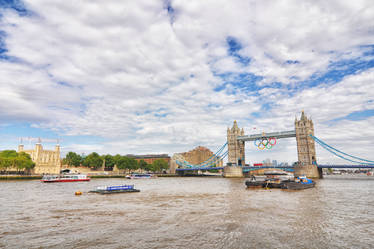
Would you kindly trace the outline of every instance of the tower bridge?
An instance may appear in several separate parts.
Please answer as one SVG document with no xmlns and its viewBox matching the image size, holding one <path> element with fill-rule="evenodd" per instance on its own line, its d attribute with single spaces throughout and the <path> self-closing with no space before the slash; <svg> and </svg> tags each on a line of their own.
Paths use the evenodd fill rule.
<svg viewBox="0 0 374 249">
<path fill-rule="evenodd" d="M 322 171 L 313 164 L 316 160 L 315 143 L 313 138 L 308 135 L 314 135 L 314 126 L 312 120 L 307 118 L 303 110 L 300 119 L 295 118 L 295 130 L 266 133 L 249 135 L 244 135 L 244 130 L 239 128 L 236 121 L 234 121 L 233 127 L 227 129 L 228 157 L 228 166 L 224 168 L 224 175 L 227 177 L 239 177 L 243 176 L 242 168 L 237 168 L 245 165 L 245 141 L 260 141 L 259 144 L 262 145 L 261 149 L 270 148 L 268 146 L 272 138 L 275 144 L 276 139 L 295 137 L 297 142 L 298 164 L 294 169 L 295 171 L 295 176 L 304 175 L 311 177 L 317 178 L 322 176 Z"/>
<path fill-rule="evenodd" d="M 293 169 L 295 176 L 305 175 L 312 178 L 322 178 L 322 168 L 374 168 L 374 161 L 368 160 L 354 156 L 348 154 L 336 149 L 314 136 L 314 128 L 313 121 L 304 114 L 303 110 L 300 119 L 295 118 L 294 126 L 294 130 L 246 135 L 243 128 L 239 128 L 235 120 L 232 128 L 227 128 L 227 142 L 215 153 L 207 160 L 196 165 L 191 164 L 180 157 L 175 157 L 174 162 L 179 167 L 175 170 L 179 172 L 218 169 L 223 169 L 223 176 L 228 177 L 243 177 L 243 170 L 249 170 L 265 168 Z M 296 137 L 298 161 L 296 165 L 287 167 L 251 166 L 246 166 L 245 161 L 245 143 L 253 140 L 259 149 L 269 149 L 276 144 L 277 139 Z M 333 154 L 352 163 L 358 163 L 358 165 L 318 165 L 315 148 L 315 142 Z M 219 166 L 215 164 L 227 156 L 228 158 L 227 166 Z"/>
</svg>

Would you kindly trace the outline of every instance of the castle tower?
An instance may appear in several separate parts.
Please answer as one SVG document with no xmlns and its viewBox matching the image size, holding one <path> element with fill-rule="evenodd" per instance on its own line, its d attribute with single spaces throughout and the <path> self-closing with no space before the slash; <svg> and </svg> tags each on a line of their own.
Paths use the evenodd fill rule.
<svg viewBox="0 0 374 249">
<path fill-rule="evenodd" d="M 58 141 L 55 147 L 55 155 L 54 159 L 57 166 L 58 164 L 61 169 L 61 163 L 60 152 L 60 148 L 59 141 Z"/>
<path fill-rule="evenodd" d="M 295 168 L 295 176 L 304 175 L 308 177 L 312 177 L 317 178 L 322 176 L 322 172 L 318 170 L 316 163 L 317 158 L 316 160 L 315 141 L 309 135 L 314 135 L 314 128 L 312 120 L 307 118 L 303 110 L 299 121 L 295 117 L 295 127 L 297 146 L 298 160 L 298 164 Z"/>
<path fill-rule="evenodd" d="M 20 152 L 24 151 L 24 147 L 22 138 L 21 137 L 20 144 L 18 146 L 18 152 Z"/>
<path fill-rule="evenodd" d="M 41 144 L 41 140 L 42 139 L 38 138 L 38 141 L 35 146 L 35 158 L 34 156 L 35 163 L 39 163 L 41 160 L 41 156 L 43 149 L 42 145 Z"/>
<path fill-rule="evenodd" d="M 239 166 L 245 165 L 245 142 L 243 141 L 237 141 L 237 137 L 239 136 L 243 136 L 244 134 L 244 129 L 240 129 L 238 126 L 236 121 L 235 120 L 232 129 L 228 128 L 227 131 L 228 155 L 228 163 L 235 164 Z"/>
<path fill-rule="evenodd" d="M 57 143 L 54 150 L 44 150 L 44 149 L 41 143 L 41 139 L 39 138 L 37 144 L 36 142 L 35 148 L 31 150 L 27 149 L 25 150 L 23 145 L 21 141 L 21 143 L 18 147 L 18 152 L 22 151 L 30 155 L 30 156 L 32 160 L 35 164 L 33 171 L 34 174 L 59 174 L 60 172 L 61 166 L 60 149 L 60 145 Z"/>
</svg>

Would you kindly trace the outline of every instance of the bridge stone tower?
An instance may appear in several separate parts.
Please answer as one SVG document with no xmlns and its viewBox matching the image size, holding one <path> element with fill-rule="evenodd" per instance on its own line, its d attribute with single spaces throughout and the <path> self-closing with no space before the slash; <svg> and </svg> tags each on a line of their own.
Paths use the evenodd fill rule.
<svg viewBox="0 0 374 249">
<path fill-rule="evenodd" d="M 245 142 L 243 141 L 238 141 L 237 138 L 239 136 L 244 136 L 244 128 L 240 129 L 238 126 L 236 121 L 235 120 L 232 129 L 228 128 L 227 131 L 228 155 L 228 162 L 232 164 L 234 164 L 238 166 L 241 166 L 245 164 Z"/>
<path fill-rule="evenodd" d="M 245 165 L 245 142 L 243 141 L 238 141 L 237 138 L 239 136 L 243 136 L 244 134 L 244 129 L 239 129 L 239 128 L 236 121 L 234 121 L 233 127 L 227 129 L 228 156 L 228 165 L 224 167 L 223 174 L 224 177 L 243 177 L 242 165 Z"/>
<path fill-rule="evenodd" d="M 314 135 L 314 126 L 312 120 L 307 118 L 303 110 L 299 121 L 295 117 L 295 129 L 297 145 L 298 163 L 295 167 L 295 176 L 306 175 L 307 177 L 318 178 L 322 178 L 322 170 L 317 168 L 316 161 L 315 141 L 309 135 Z"/>
</svg>

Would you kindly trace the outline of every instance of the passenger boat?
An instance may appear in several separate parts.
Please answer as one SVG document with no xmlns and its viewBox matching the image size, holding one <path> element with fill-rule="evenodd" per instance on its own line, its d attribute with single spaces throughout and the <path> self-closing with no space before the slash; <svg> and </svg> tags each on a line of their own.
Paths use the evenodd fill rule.
<svg viewBox="0 0 374 249">
<path fill-rule="evenodd" d="M 129 174 L 131 175 L 127 175 L 126 178 L 131 179 L 143 179 L 154 178 L 158 176 L 151 174 Z"/>
<path fill-rule="evenodd" d="M 117 186 L 100 186 L 95 188 L 97 189 L 89 191 L 89 193 L 109 194 L 120 193 L 139 192 L 141 191 L 139 190 L 134 188 L 134 185 L 121 185 Z"/>
<path fill-rule="evenodd" d="M 64 174 L 60 175 L 44 175 L 41 180 L 41 182 L 47 183 L 60 182 L 67 182 L 86 181 L 90 181 L 90 179 L 87 175 L 81 174 Z"/>
</svg>

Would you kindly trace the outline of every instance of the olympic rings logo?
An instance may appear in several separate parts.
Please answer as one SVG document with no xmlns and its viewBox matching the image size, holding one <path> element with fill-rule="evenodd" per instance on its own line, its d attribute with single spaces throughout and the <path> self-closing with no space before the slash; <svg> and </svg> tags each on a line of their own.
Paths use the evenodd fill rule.
<svg viewBox="0 0 374 249">
<path fill-rule="evenodd" d="M 275 144 L 276 146 L 276 138 L 274 137 L 266 138 L 266 137 L 264 138 L 256 139 L 254 142 L 255 146 L 256 146 L 261 150 L 267 149 L 271 149 Z"/>
</svg>

